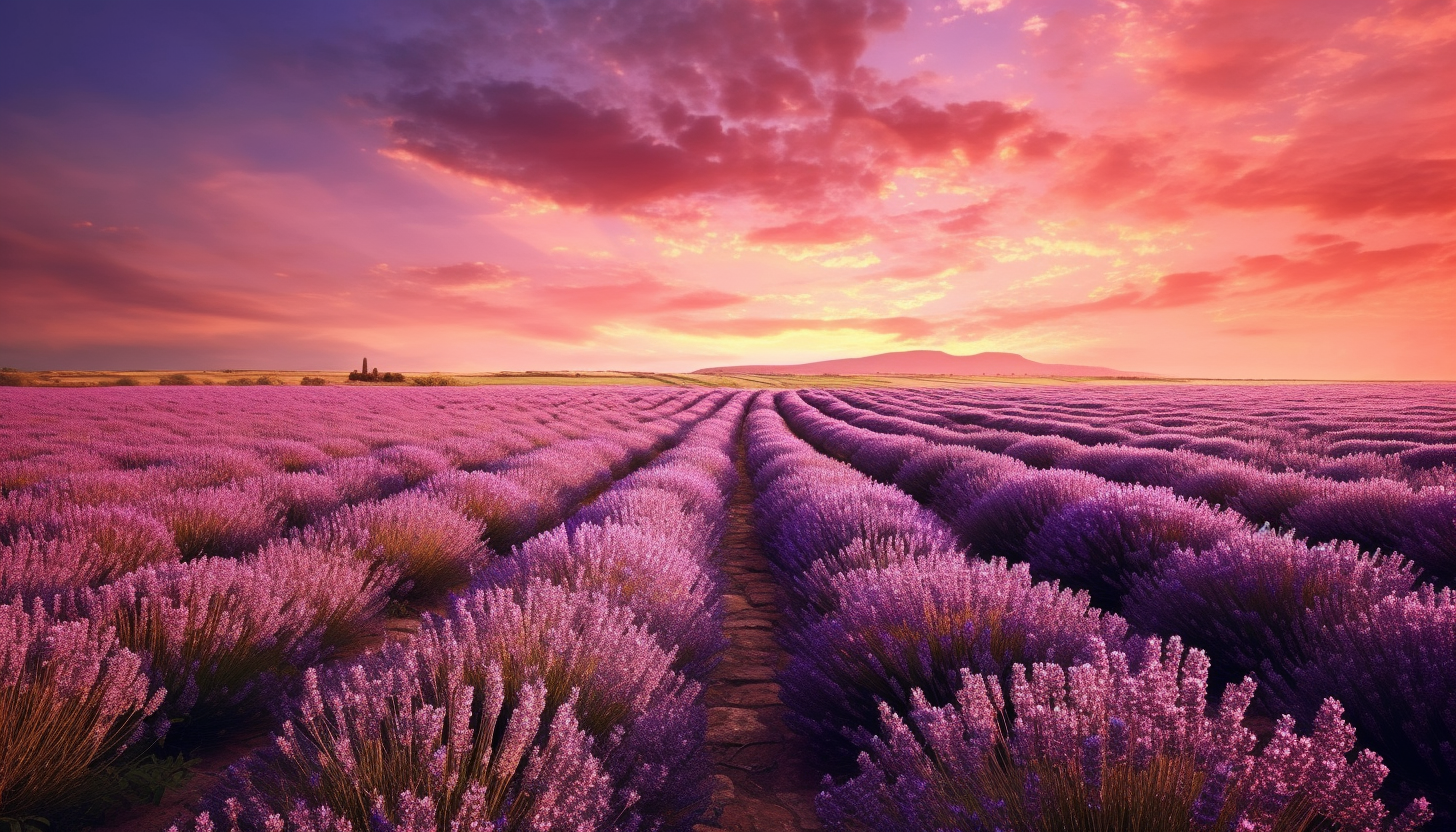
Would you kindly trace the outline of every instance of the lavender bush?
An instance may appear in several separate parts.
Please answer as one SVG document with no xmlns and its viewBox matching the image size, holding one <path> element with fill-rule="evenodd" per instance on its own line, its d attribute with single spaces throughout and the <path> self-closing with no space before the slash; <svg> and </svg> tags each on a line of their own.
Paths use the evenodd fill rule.
<svg viewBox="0 0 1456 832">
<path fill-rule="evenodd" d="M 261 476 L 274 470 L 261 457 L 250 449 L 209 444 L 202 445 L 185 445 L 170 452 L 163 463 L 164 472 L 174 488 L 207 489 L 231 485 Z"/>
<path fill-rule="evenodd" d="M 691 819 L 701 797 L 705 763 L 701 748 L 706 729 L 706 714 L 698 704 L 701 688 L 672 669 L 673 653 L 663 650 L 650 632 L 634 622 L 632 613 L 599 593 L 574 592 L 558 585 L 536 582 L 522 590 L 498 589 L 477 591 L 456 601 L 450 619 L 429 621 L 414 641 L 426 653 L 444 651 L 452 639 L 462 646 L 466 683 L 476 687 L 489 666 L 498 665 L 507 680 L 543 679 L 549 713 L 571 699 L 581 728 L 597 740 L 602 761 L 613 782 L 612 806 L 623 823 L 633 818 L 673 828 Z"/>
<path fill-rule="evenodd" d="M 911 546 L 922 549 L 944 549 L 953 547 L 954 541 L 942 525 L 933 522 L 933 516 L 896 488 L 862 481 L 835 488 L 824 488 L 811 499 L 802 499 L 802 490 L 790 487 L 795 483 L 781 480 L 760 496 L 757 507 L 761 517 L 760 532 L 766 545 L 773 554 L 775 567 L 788 584 L 818 560 L 835 555 L 856 541 L 881 542 L 904 540 Z"/>
<path fill-rule="evenodd" d="M 856 539 L 838 551 L 817 559 L 805 570 L 794 577 L 788 587 L 799 607 L 790 611 L 791 621 L 800 626 L 839 609 L 841 603 L 840 588 L 857 583 L 860 579 L 845 577 L 848 573 L 893 570 L 903 566 L 914 569 L 955 571 L 966 556 L 943 539 L 912 531 L 868 539 Z"/>
<path fill-rule="evenodd" d="M 1456 665 L 1450 658 L 1456 655 L 1456 593 L 1424 586 L 1416 592 L 1385 597 L 1367 611 L 1314 633 L 1312 654 L 1291 673 L 1292 689 L 1285 701 L 1306 716 L 1319 697 L 1332 696 L 1343 702 L 1362 740 L 1385 756 L 1400 774 L 1439 792 L 1445 812 L 1456 812 Z"/>
<path fill-rule="evenodd" d="M 677 458 L 640 471 L 623 481 L 573 516 L 567 525 L 574 528 L 586 525 L 649 525 L 657 532 L 674 536 L 679 544 L 700 553 L 715 546 L 724 531 L 727 483 L 707 467 L 718 461 L 712 458 L 687 464 Z"/>
<path fill-rule="evenodd" d="M 259 443 L 257 449 L 271 464 L 287 473 L 315 472 L 324 469 L 332 460 L 331 456 L 313 444 L 297 440 L 278 439 Z"/>
<path fill-rule="evenodd" d="M 1106 609 L 1117 609 L 1132 581 L 1179 548 L 1200 552 L 1222 542 L 1253 531 L 1241 517 L 1231 512 L 1211 510 L 1206 504 L 1179 499 L 1167 490 L 1138 487 L 1103 491 L 1087 500 L 1076 502 L 1051 515 L 1027 541 L 1025 549 L 1033 574 L 1041 579 L 1057 579 L 1091 592 L 1094 603 Z"/>
<path fill-rule="evenodd" d="M 458 512 L 443 502 L 418 492 L 406 492 L 384 500 L 346 507 L 318 524 L 301 530 L 300 538 L 304 543 L 326 549 L 346 548 L 368 561 L 397 568 L 400 580 L 391 592 L 397 598 L 419 600 L 437 599 L 450 589 L 464 585 L 469 579 L 472 567 L 482 556 L 483 525 Z"/>
<path fill-rule="evenodd" d="M 1448 478 L 1442 485 L 1421 490 L 1409 516 L 1411 522 L 1401 532 L 1397 548 L 1430 573 L 1449 584 L 1456 579 L 1456 472 L 1446 471 Z"/>
<path fill-rule="evenodd" d="M 404 477 L 395 469 L 372 457 L 363 456 L 338 459 L 328 465 L 322 473 L 330 479 L 338 490 L 339 497 L 344 503 L 351 504 L 381 499 L 405 489 Z"/>
<path fill-rule="evenodd" d="M 1155 640 L 1125 653 L 1094 645 L 1090 661 L 1068 668 L 1053 664 L 1014 667 L 1007 696 L 1001 679 L 964 670 L 954 701 L 937 707 L 920 691 L 913 692 L 908 722 L 888 706 L 881 706 L 881 732 L 860 759 L 861 774 L 839 785 L 829 783 L 816 804 L 828 829 L 891 832 L 1090 830 L 1287 830 L 1321 828 L 1399 832 L 1417 829 L 1432 816 L 1424 799 L 1411 802 L 1393 821 L 1376 793 L 1388 771 L 1378 756 L 1366 750 L 1351 758 L 1356 738 L 1335 700 L 1324 700 L 1308 737 L 1297 733 L 1292 719 L 1285 717 L 1262 749 L 1241 722 L 1255 690 L 1251 680 L 1226 689 L 1211 717 L 1207 712 L 1207 658 L 1172 639 L 1165 645 Z"/>
<path fill-rule="evenodd" d="M 255 549 L 282 531 L 282 511 L 258 490 L 236 486 L 179 491 L 159 498 L 150 506 L 154 514 L 170 528 L 183 559 L 188 560 L 206 555 L 235 557 Z"/>
<path fill-rule="evenodd" d="M 955 507 L 968 505 L 979 499 L 992 489 L 1013 478 L 1030 473 L 1025 464 L 1011 458 L 972 449 L 946 448 L 953 453 L 939 459 L 930 452 L 917 456 L 907 463 L 896 483 L 943 513 L 953 512 Z"/>
<path fill-rule="evenodd" d="M 1099 445 L 1094 447 L 1081 449 L 1058 460 L 1057 467 L 1081 470 L 1117 483 L 1136 484 L 1158 487 L 1171 487 L 1183 481 L 1207 464 L 1207 460 L 1194 454 L 1172 452 L 1150 448 L 1137 448 L 1118 445 Z"/>
<path fill-rule="evenodd" d="M 1315 476 L 1339 482 L 1352 482 L 1370 479 L 1406 480 L 1410 473 L 1401 463 L 1399 457 L 1392 454 L 1367 451 L 1367 452 L 1352 453 L 1322 461 L 1312 468 L 1312 472 Z"/>
<path fill-rule="evenodd" d="M 1456 577 L 1456 493 L 1442 489 L 1425 489 L 1417 493 L 1404 483 L 1376 479 L 1347 483 L 1323 482 L 1316 492 L 1286 513 L 1285 523 L 1316 540 L 1349 539 L 1368 549 L 1398 550 L 1409 557 L 1429 573 L 1443 580 Z"/>
<path fill-rule="evenodd" d="M 1059 436 L 1035 436 L 1024 439 L 1009 446 L 1002 453 L 1009 457 L 1016 459 L 1034 468 L 1047 469 L 1056 466 L 1059 461 L 1083 452 L 1086 448 L 1079 442 Z"/>
<path fill-rule="evenodd" d="M 323 643 L 324 617 L 317 609 L 320 596 L 347 593 L 356 597 L 369 589 L 350 579 L 338 585 L 320 584 L 322 573 L 310 586 L 289 582 L 287 571 L 271 574 L 250 564 L 226 558 L 202 558 L 191 562 L 145 568 L 101 588 L 82 592 L 64 605 L 76 615 L 113 630 L 119 643 L 141 655 L 148 675 L 168 691 L 162 711 L 169 720 L 188 716 L 189 726 L 249 719 L 262 713 L 278 700 L 279 686 L 328 655 Z M 350 617 L 348 627 L 363 622 Z"/>
<path fill-rule="evenodd" d="M 100 552 L 96 547 L 80 541 L 34 538 L 23 534 L 10 543 L 0 547 L 0 599 L 20 602 L 64 592 L 76 587 L 91 585 L 100 576 L 94 565 L 99 562 Z"/>
<path fill-rule="evenodd" d="M 375 457 L 398 473 L 406 487 L 412 487 L 444 471 L 451 469 L 451 461 L 441 453 L 431 449 L 414 445 L 402 444 L 389 447 L 376 452 Z"/>
<path fill-rule="evenodd" d="M 0 605 L 0 749 L 0 818 L 45 817 L 69 807 L 98 766 L 108 763 L 143 735 L 144 723 L 160 706 L 165 691 L 151 687 L 140 656 L 122 647 L 114 633 L 85 620 L 58 621 L 42 609 L 30 609 L 18 604 Z"/>
<path fill-rule="evenodd" d="M 1004 460 L 1017 469 L 1024 469 L 1024 465 L 1011 460 L 964 447 L 944 445 L 932 445 L 923 449 L 905 461 L 897 472 L 894 484 L 921 502 L 930 502 L 942 480 L 954 469 L 968 462 L 979 460 Z"/>
<path fill-rule="evenodd" d="M 317 522 L 346 503 L 345 495 L 338 482 L 329 476 L 316 473 L 290 473 L 265 476 L 256 481 L 255 486 L 262 495 L 282 516 L 286 527 L 292 529 L 300 528 Z"/>
<path fill-rule="evenodd" d="M 436 476 L 425 484 L 424 490 L 466 517 L 483 525 L 483 537 L 493 548 L 506 549 L 527 539 L 541 527 L 538 503 L 526 489 L 509 478 L 496 473 L 451 471 Z"/>
<path fill-rule="evenodd" d="M 839 601 L 836 610 L 785 637 L 792 661 L 781 677 L 783 701 L 794 711 L 793 723 L 832 757 L 842 757 L 849 747 L 847 735 L 875 724 L 881 700 L 902 713 L 909 707 L 909 691 L 919 688 L 935 703 L 948 702 L 957 687 L 959 668 L 970 667 L 979 673 L 1000 674 L 1016 662 L 1044 661 L 1072 662 L 1097 636 L 1118 642 L 1127 630 L 1121 619 L 1089 609 L 1087 596 L 1032 582 L 1026 565 L 1008 567 L 1004 562 L 921 560 L 884 569 L 846 572 L 833 585 Z"/>
<path fill-rule="evenodd" d="M 1284 526 L 1289 512 L 1314 495 L 1321 484 L 1317 480 L 1302 473 L 1286 473 L 1257 475 L 1249 479 L 1237 492 L 1228 498 L 1227 506 L 1245 517 L 1256 526 L 1267 524 L 1276 527 Z"/>
<path fill-rule="evenodd" d="M 309 545 L 297 540 L 278 540 L 270 543 L 245 561 L 260 583 L 288 588 L 288 600 L 284 613 L 295 618 L 295 626 L 316 640 L 319 660 L 345 653 L 380 636 L 390 591 L 399 581 L 398 567 L 364 560 L 345 550 L 333 550 Z"/>
<path fill-rule="evenodd" d="M 33 597 L 89 586 L 97 586 L 142 566 L 178 560 L 179 553 L 169 529 L 150 515 L 123 506 L 65 506 L 53 512 L 43 508 L 4 545 L 0 545 L 0 598 Z"/>
<path fill-rule="evenodd" d="M 1268 678 L 1287 671 L 1305 652 L 1301 633 L 1336 625 L 1365 613 L 1387 596 L 1411 592 L 1417 578 L 1410 564 L 1399 556 L 1369 555 L 1350 543 L 1309 546 L 1288 536 L 1243 534 L 1200 551 L 1181 549 L 1158 562 L 1150 572 L 1133 578 L 1121 610 L 1133 627 L 1145 632 L 1179 634 L 1211 655 L 1217 668 L 1234 675 L 1263 670 Z"/>
<path fill-rule="evenodd" d="M 1025 560 L 1027 538 L 1038 531 L 1047 518 L 1075 503 L 1090 499 L 1109 487 L 1105 480 L 1080 472 L 1056 470 L 1031 472 L 1005 481 L 974 501 L 955 506 L 945 515 L 964 543 L 983 556 Z"/>
<path fill-rule="evenodd" d="M 1404 529 L 1410 524 L 1417 499 L 1416 493 L 1403 483 L 1378 479 L 1347 483 L 1315 481 L 1306 497 L 1285 511 L 1283 518 L 1284 525 L 1298 529 L 1300 533 L 1318 541 L 1351 540 L 1370 550 L 1381 549 L 1388 551 L 1398 547 Z"/>
<path fill-rule="evenodd" d="M 575 591 L 600 593 L 633 613 L 636 621 L 653 633 L 664 651 L 674 652 L 673 668 L 692 678 L 704 678 L 714 665 L 726 642 L 722 632 L 723 604 L 717 578 L 706 570 L 693 551 L 674 538 L 670 522 L 623 525 L 618 523 L 580 525 L 569 532 L 561 527 L 533 538 L 513 556 L 479 576 L 481 586 L 506 586 L 523 589 L 538 581 L 550 582 Z"/>
<path fill-rule="evenodd" d="M 390 649 L 378 658 L 323 676 L 309 670 L 298 716 L 286 723 L 275 743 L 232 767 L 200 815 L 181 827 L 192 832 L 363 832 L 376 829 L 594 832 L 608 821 L 610 782 L 592 751 L 592 741 L 577 726 L 569 699 L 548 716 L 546 690 L 542 681 L 508 682 L 497 665 L 467 670 L 462 645 L 447 641 L 422 649 Z"/>
</svg>

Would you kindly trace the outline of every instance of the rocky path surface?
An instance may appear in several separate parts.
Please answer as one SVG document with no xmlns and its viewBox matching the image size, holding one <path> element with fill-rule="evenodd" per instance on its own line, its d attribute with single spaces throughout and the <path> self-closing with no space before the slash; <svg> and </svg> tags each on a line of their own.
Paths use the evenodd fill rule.
<svg viewBox="0 0 1456 832">
<path fill-rule="evenodd" d="M 715 759 L 713 804 L 694 832 L 720 829 L 735 832 L 783 832 L 821 829 L 812 805 L 819 783 L 812 763 L 804 756 L 803 743 L 786 727 L 775 674 L 787 661 L 787 655 L 773 638 L 783 601 L 752 526 L 753 491 L 746 469 L 742 439 L 736 453 L 740 481 L 729 507 L 729 524 L 720 553 L 720 565 L 726 576 L 726 632 L 731 642 L 718 669 L 711 675 L 706 696 L 709 722 L 707 741 Z"/>
</svg>

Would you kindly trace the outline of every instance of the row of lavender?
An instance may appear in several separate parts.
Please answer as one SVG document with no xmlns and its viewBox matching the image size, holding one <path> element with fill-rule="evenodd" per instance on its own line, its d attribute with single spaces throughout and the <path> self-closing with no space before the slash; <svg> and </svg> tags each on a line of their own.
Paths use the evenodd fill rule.
<svg viewBox="0 0 1456 832">
<path fill-rule="evenodd" d="M 326 479 L 309 512 L 296 512 L 296 504 L 270 503 L 259 549 L 236 543 L 258 512 L 247 485 L 168 494 L 161 503 L 204 494 L 188 511 L 156 516 L 135 506 L 59 504 L 55 517 L 10 525 L 0 553 L 0 585 L 10 589 L 4 610 L 6 641 L 0 655 L 0 728 L 8 751 L 0 760 L 0 817 L 47 816 L 81 801 L 101 767 L 126 750 L 167 736 L 173 745 L 202 746 L 231 725 L 259 718 L 311 668 L 378 638 L 387 601 L 436 603 L 491 557 L 486 543 L 510 544 L 560 522 L 571 507 L 678 439 L 686 429 L 723 406 L 725 393 L 657 403 L 664 417 L 611 421 L 589 408 L 563 422 L 572 426 L 543 447 L 499 460 L 492 470 L 406 474 L 399 465 L 372 478 L 372 489 L 342 489 L 326 472 L 279 475 Z M 44 504 L 48 481 L 6 496 L 10 505 Z M 203 546 L 187 551 L 198 527 L 212 530 Z M 288 524 L 288 537 L 271 537 Z"/>
<path fill-rule="evenodd" d="M 908 495 L 818 453 L 796 436 L 767 403 L 750 414 L 750 467 L 760 494 L 757 506 L 761 532 L 795 608 L 786 642 L 793 659 L 782 677 L 784 698 L 804 733 L 819 744 L 831 766 L 846 766 L 857 747 L 859 774 L 837 783 L 828 778 L 817 808 L 829 827 L 904 831 L 1105 828 L 1290 829 L 1325 823 L 1344 829 L 1413 829 L 1430 816 L 1425 800 L 1415 800 L 1393 821 L 1376 795 L 1387 770 L 1369 750 L 1349 759 L 1356 738 L 1333 700 L 1322 703 L 1308 736 L 1283 717 L 1262 748 L 1242 721 L 1256 691 L 1252 679 L 1227 688 L 1208 715 L 1208 657 L 1175 639 L 1127 638 L 1127 622 L 1089 606 L 1087 595 L 1033 581 L 1026 566 L 965 558 L 949 529 Z"/>
<path fill-rule="evenodd" d="M 1450 484 L 1456 460 L 1456 406 L 1446 389 L 1429 385 L 1364 387 L 1078 388 L 1077 402 L 1044 389 L 1007 392 L 912 391 L 892 397 L 881 391 L 845 391 L 839 397 L 846 403 L 891 415 L 900 415 L 976 438 L 978 443 L 1003 447 L 1032 437 L 1048 441 L 1042 452 L 1076 453 L 1080 446 L 1115 445 L 1212 457 L 1246 464 L 1267 472 L 1299 471 L 1342 480 L 1376 476 L 1400 479 L 1415 485 Z M 1058 395 L 1068 405 L 1065 413 L 1027 412 L 1026 398 L 1046 399 Z M 1286 394 L 1300 402 L 1302 415 L 1289 412 L 1278 397 Z M 1382 406 L 1387 407 L 1382 418 L 1372 414 Z M 1144 405 L 1156 403 L 1159 414 Z"/>
<path fill-rule="evenodd" d="M 1416 570 L 1401 556 L 1363 553 L 1353 544 L 1310 544 L 1255 528 L 1238 515 L 1163 490 L 1115 484 L 1078 471 L 1036 469 L 1005 456 L 854 427 L 830 418 L 792 394 L 783 394 L 778 403 L 793 429 L 827 454 L 847 461 L 882 482 L 891 482 L 932 508 L 973 552 L 1027 563 L 1032 576 L 1089 591 L 1096 604 L 1121 613 L 1139 635 L 1177 635 L 1210 654 L 1218 679 L 1231 682 L 1247 672 L 1260 679 L 1259 706 L 1269 713 L 1293 712 L 1304 725 L 1318 725 L 1326 696 L 1340 700 L 1362 741 L 1380 752 L 1404 782 L 1431 793 L 1449 813 L 1456 791 L 1456 669 L 1448 659 L 1456 653 L 1456 595 L 1420 582 Z"/>
<path fill-rule="evenodd" d="M 96 398 L 55 395 L 64 391 L 17 391 L 0 394 L 0 494 L 29 495 L 31 502 L 92 504 L 137 501 L 176 491 L 233 485 L 259 478 L 276 481 L 284 474 L 326 474 L 345 490 L 399 490 L 444 469 L 485 470 L 504 458 L 556 440 L 590 438 L 603 420 L 616 428 L 669 415 L 691 404 L 697 397 L 597 393 L 578 397 L 534 390 L 526 393 L 436 392 L 414 399 L 388 395 L 389 391 L 147 391 L 95 391 Z M 274 482 L 274 489 L 304 488 L 310 477 Z M 594 418 L 587 424 L 573 424 L 582 414 Z M 6 505 L 7 516 L 26 507 Z"/>
<path fill-rule="evenodd" d="M 565 451 L 570 458 L 589 452 L 589 443 L 610 440 L 603 447 L 610 457 L 619 441 L 633 445 L 633 457 L 647 451 L 660 436 L 637 429 L 643 422 L 671 417 L 698 400 L 678 398 L 655 401 L 634 419 L 615 415 L 612 401 L 584 401 L 567 422 L 537 421 L 521 411 L 492 409 L 502 421 L 470 438 L 446 433 L 439 440 L 394 444 L 400 436 L 415 436 L 392 418 L 384 424 L 403 431 L 370 454 L 331 456 L 323 449 L 340 450 L 318 435 L 312 444 L 291 438 L 283 447 L 267 437 L 277 426 L 273 419 L 235 410 L 211 417 L 226 429 L 229 445 L 209 445 L 212 427 L 180 445 L 175 440 L 152 446 L 136 442 L 103 458 L 101 442 L 83 440 L 93 434 L 91 399 L 24 402 L 6 418 L 3 447 L 25 448 L 27 438 L 41 437 L 52 443 L 51 456 L 72 463 L 56 474 L 11 490 L 0 501 L 0 543 L 9 544 L 8 566 L 0 578 L 0 597 L 44 595 L 80 584 L 99 585 L 139 567 L 209 554 L 234 557 L 253 551 L 285 530 L 310 525 L 342 507 L 381 500 L 436 478 L 435 490 L 449 490 L 461 472 L 490 471 L 506 475 L 547 462 L 545 483 L 551 480 L 549 460 Z M 137 424 L 163 422 L 184 433 L 198 413 L 177 408 L 175 398 L 161 395 L 131 403 Z M 310 407 L 288 406 L 312 433 L 323 433 L 349 409 L 338 402 L 314 401 Z M 453 430 L 468 433 L 480 418 L 456 401 L 453 419 L 440 416 L 441 400 L 433 411 L 416 412 L 421 434 L 453 421 Z M 380 406 L 378 391 L 352 392 L 355 405 Z M 218 409 L 227 405 L 227 392 L 193 393 Z M 527 400 L 516 404 L 528 408 L 544 402 Z M 558 450 L 526 453 L 550 445 Z M 516 474 L 527 489 L 531 478 Z M 402 412 L 406 400 L 392 402 Z M 287 395 L 266 391 L 260 397 Z"/>
<path fill-rule="evenodd" d="M 1026 387 L 1011 393 L 996 389 L 920 390 L 898 398 L 906 405 L 963 426 L 1036 435 L 1059 435 L 1087 444 L 1118 443 L 1141 447 L 1182 448 L 1277 466 L 1306 466 L 1319 458 L 1373 453 L 1405 455 L 1412 465 L 1425 468 L 1456 460 L 1456 404 L 1447 388 L 1426 384 L 1337 385 L 1081 387 L 1075 399 L 1056 387 Z"/>
<path fill-rule="evenodd" d="M 704 798 L 706 714 L 700 687 L 724 646 L 720 578 L 711 560 L 723 533 L 734 473 L 729 454 L 743 411 L 738 397 L 650 465 L 625 478 L 563 525 L 529 540 L 509 557 L 485 565 L 445 617 L 428 616 L 418 634 L 349 665 L 306 674 L 306 690 L 274 745 L 235 765 L 192 827 L 199 830 L 431 830 L 435 829 L 626 830 L 683 829 L 691 825 Z"/>
<path fill-rule="evenodd" d="M 506 454 L 524 451 L 555 437 L 589 438 L 592 425 L 572 424 L 579 413 L 594 413 L 612 419 L 669 414 L 695 399 L 671 392 L 614 390 L 566 391 L 556 388 L 434 390 L 412 399 L 388 390 L 329 389 L 321 390 L 185 390 L 96 390 L 83 397 L 56 390 L 0 390 L 0 492 L 9 492 L 46 479 L 58 480 L 93 472 L 106 473 L 113 489 L 146 492 L 220 484 L 278 471 L 316 471 L 338 459 L 366 456 L 398 448 L 389 463 L 405 464 L 424 447 L 445 458 L 446 463 L 467 470 L 486 467 Z"/>
<path fill-rule="evenodd" d="M 1113 482 L 1170 489 L 1175 495 L 1227 508 L 1257 525 L 1266 524 L 1318 542 L 1351 540 L 1368 550 L 1397 551 L 1411 558 L 1433 578 L 1444 582 L 1456 578 L 1456 488 L 1436 485 L 1418 489 L 1404 482 L 1378 477 L 1347 481 L 1298 472 L 1271 473 L 1246 463 L 1223 460 L 1186 452 L 1108 445 L 1086 446 L 1058 436 L 977 435 L 923 423 L 903 415 L 905 408 L 882 402 L 873 411 L 850 405 L 848 393 L 836 397 L 808 390 L 801 397 L 827 416 L 849 425 L 892 436 L 905 449 L 933 444 L 989 451 L 1036 468 L 1085 472 Z M 886 478 L 895 472 L 880 471 Z"/>
</svg>

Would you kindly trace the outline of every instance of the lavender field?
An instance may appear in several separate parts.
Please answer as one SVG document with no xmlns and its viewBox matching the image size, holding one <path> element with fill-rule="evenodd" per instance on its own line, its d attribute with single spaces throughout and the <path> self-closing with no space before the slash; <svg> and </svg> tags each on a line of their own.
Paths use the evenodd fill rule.
<svg viewBox="0 0 1456 832">
<path fill-rule="evenodd" d="M 485 832 L 489 830 L 853 830 L 860 832 L 1100 830 L 1456 830 L 1456 387 L 1348 384 L 755 391 L 637 387 L 0 389 L 0 822 L 14 832 L 95 828 L 131 832 Z"/>
</svg>

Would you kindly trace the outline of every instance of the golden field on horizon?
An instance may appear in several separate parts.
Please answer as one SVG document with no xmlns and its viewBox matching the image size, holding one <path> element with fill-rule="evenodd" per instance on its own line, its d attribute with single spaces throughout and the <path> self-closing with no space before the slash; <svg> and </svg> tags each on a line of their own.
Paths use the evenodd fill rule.
<svg viewBox="0 0 1456 832">
<path fill-rule="evenodd" d="M 408 372 L 404 383 L 350 382 L 347 371 L 247 370 L 35 371 L 6 371 L 6 386 L 74 388 L 125 386 L 158 386 L 164 376 L 185 375 L 196 385 L 242 385 L 266 376 L 277 386 L 299 386 L 304 377 L 322 378 L 328 386 L 371 387 L 415 387 L 417 377 L 447 378 L 450 386 L 540 385 L 559 386 L 663 386 L 736 388 L 747 389 L 946 387 L 1007 387 L 1095 385 L 1258 385 L 1371 383 L 1355 380 L 1080 377 L 1074 376 L 972 376 L 917 374 L 794 375 L 790 374 L 711 374 L 626 371 L 509 371 L 469 373 Z"/>
</svg>

